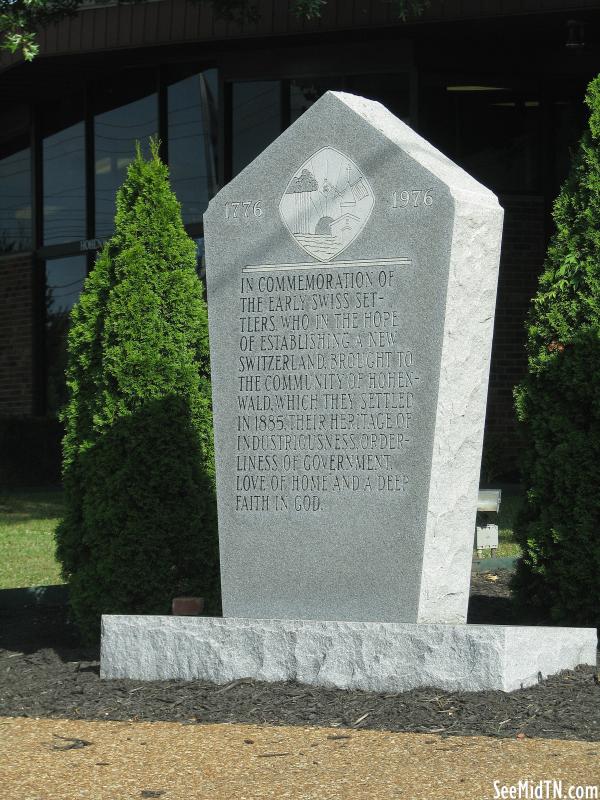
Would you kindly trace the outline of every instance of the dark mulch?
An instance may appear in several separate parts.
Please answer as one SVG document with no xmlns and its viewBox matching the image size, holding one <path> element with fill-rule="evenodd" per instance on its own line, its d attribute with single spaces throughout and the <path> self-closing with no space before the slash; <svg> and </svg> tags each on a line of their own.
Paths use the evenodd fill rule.
<svg viewBox="0 0 600 800">
<path fill-rule="evenodd" d="M 100 681 L 97 653 L 79 648 L 77 637 L 63 609 L 27 609 L 16 613 L 0 612 L 0 715 L 122 720 L 177 721 L 188 724 L 223 722 L 343 726 L 417 732 L 433 732 L 449 735 L 484 735 L 510 738 L 519 733 L 536 737 L 600 741 L 600 690 L 593 667 L 582 667 L 550 678 L 535 687 L 506 694 L 498 691 L 459 693 L 426 688 L 397 694 L 387 694 L 308 687 L 291 683 L 268 684 L 246 679 L 223 687 L 203 682 L 172 682 Z M 514 622 L 510 605 L 507 572 L 499 572 L 495 581 L 483 574 L 473 576 L 469 621 L 500 624 Z"/>
</svg>

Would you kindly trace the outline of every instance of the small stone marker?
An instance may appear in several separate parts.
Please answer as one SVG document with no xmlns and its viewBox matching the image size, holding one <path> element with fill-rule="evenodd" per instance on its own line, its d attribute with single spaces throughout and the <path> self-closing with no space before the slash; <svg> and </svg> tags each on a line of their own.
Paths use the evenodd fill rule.
<svg viewBox="0 0 600 800">
<path fill-rule="evenodd" d="M 400 622 L 464 622 L 466 617 L 503 212 L 492 194 L 377 103 L 356 96 L 329 92 L 211 201 L 205 223 L 223 604 L 224 616 Z"/>
<path fill-rule="evenodd" d="M 596 629 L 465 625 L 469 587 L 502 220 L 498 199 L 380 105 L 356 96 L 329 92 L 314 105 L 211 201 L 205 223 L 223 611 L 224 618 L 104 615 L 102 625 L 101 676 L 108 678 L 208 680 L 227 684 L 245 677 L 390 692 L 428 685 L 450 690 L 514 689 L 578 664 L 596 664 Z"/>
</svg>

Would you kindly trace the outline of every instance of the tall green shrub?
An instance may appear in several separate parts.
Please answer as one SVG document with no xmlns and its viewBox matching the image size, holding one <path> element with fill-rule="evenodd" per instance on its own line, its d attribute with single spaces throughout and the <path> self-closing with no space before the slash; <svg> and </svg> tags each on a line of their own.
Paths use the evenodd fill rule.
<svg viewBox="0 0 600 800">
<path fill-rule="evenodd" d="M 214 610 L 218 602 L 218 570 L 207 315 L 201 284 L 196 273 L 196 247 L 184 230 L 178 203 L 169 186 L 167 168 L 161 163 L 155 142 L 149 162 L 143 159 L 139 151 L 117 196 L 116 231 L 102 250 L 73 311 L 68 341 L 68 402 L 62 416 L 66 430 L 63 446 L 63 473 L 68 512 L 57 531 L 57 554 L 68 582 L 74 618 L 88 640 L 97 639 L 101 613 L 169 613 L 171 599 L 180 593 L 204 595 Z"/>
<path fill-rule="evenodd" d="M 582 138 L 569 175 L 553 208 L 556 232 L 550 244 L 537 295 L 533 300 L 528 322 L 528 377 L 515 389 L 516 407 L 526 438 L 524 477 L 529 487 L 527 502 L 517 525 L 516 536 L 524 554 L 514 583 L 519 602 L 560 623 L 600 625 L 600 75 L 588 87 L 586 101 L 590 110 L 589 125 Z"/>
</svg>

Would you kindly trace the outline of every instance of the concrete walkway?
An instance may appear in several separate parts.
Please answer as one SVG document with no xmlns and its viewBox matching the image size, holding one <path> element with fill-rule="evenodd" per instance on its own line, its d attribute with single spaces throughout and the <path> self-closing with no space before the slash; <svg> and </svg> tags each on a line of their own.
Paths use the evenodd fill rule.
<svg viewBox="0 0 600 800">
<path fill-rule="evenodd" d="M 563 798 L 572 786 L 595 785 L 600 797 L 600 743 L 572 741 L 454 737 L 395 733 L 357 729 L 125 722 L 92 722 L 48 719 L 0 718 L 0 796 L 8 800 L 139 800 L 156 796 L 168 800 L 259 800 L 263 798 L 303 800 L 413 800 L 453 800 L 458 797 L 479 800 L 503 796 L 511 797 L 510 787 L 527 780 L 530 793 L 520 797 L 559 797 L 556 793 L 533 794 L 540 781 L 562 781 Z"/>
</svg>

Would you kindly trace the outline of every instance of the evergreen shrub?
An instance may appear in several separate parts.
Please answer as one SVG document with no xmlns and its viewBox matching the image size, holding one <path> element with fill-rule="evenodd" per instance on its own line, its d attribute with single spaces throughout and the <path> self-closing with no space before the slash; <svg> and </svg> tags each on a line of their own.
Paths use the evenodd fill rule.
<svg viewBox="0 0 600 800">
<path fill-rule="evenodd" d="M 63 443 L 63 475 L 68 511 L 57 531 L 57 554 L 69 586 L 74 619 L 88 641 L 97 640 L 101 613 L 169 613 L 172 597 L 182 594 L 203 595 L 210 611 L 218 610 L 218 561 L 207 315 L 201 282 L 196 273 L 196 246 L 184 231 L 179 204 L 169 186 L 167 168 L 159 160 L 157 143 L 152 143 L 152 157 L 145 162 L 139 148 L 118 196 L 114 235 L 101 251 L 72 314 L 68 343 L 67 389 L 70 397 L 62 415 L 66 431 Z"/>
<path fill-rule="evenodd" d="M 522 423 L 526 442 L 523 473 L 528 489 L 527 501 L 515 529 L 516 538 L 523 551 L 513 586 L 520 606 L 560 624 L 600 625 L 600 75 L 588 87 L 586 101 L 590 110 L 589 123 L 573 160 L 571 171 L 554 206 L 555 234 L 550 243 L 546 263 L 528 318 L 528 375 L 515 391 L 517 415 Z"/>
</svg>

